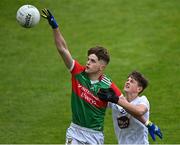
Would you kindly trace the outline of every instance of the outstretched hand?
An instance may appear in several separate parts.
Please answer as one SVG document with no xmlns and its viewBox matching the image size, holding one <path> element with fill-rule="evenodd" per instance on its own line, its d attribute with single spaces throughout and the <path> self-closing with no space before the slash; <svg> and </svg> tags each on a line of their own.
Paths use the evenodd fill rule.
<svg viewBox="0 0 180 145">
<path fill-rule="evenodd" d="M 42 8 L 42 12 L 41 16 L 46 19 L 47 19 L 52 28 L 54 29 L 58 28 L 58 25 L 54 17 L 48 9 L 44 8 L 43 10 Z"/>
</svg>

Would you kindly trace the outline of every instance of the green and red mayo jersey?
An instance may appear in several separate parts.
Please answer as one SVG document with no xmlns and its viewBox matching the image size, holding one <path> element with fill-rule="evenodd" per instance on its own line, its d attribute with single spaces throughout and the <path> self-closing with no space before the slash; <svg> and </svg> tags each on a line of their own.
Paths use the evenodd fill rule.
<svg viewBox="0 0 180 145">
<path fill-rule="evenodd" d="M 72 91 L 71 100 L 72 118 L 72 122 L 80 126 L 88 128 L 99 131 L 103 131 L 104 118 L 107 105 L 107 102 L 103 101 L 102 101 L 98 98 L 97 93 L 100 88 L 112 88 L 115 92 L 117 96 L 121 96 L 121 92 L 115 84 L 108 78 L 104 75 L 102 75 L 96 83 L 91 83 L 91 80 L 90 80 L 85 72 L 85 67 L 80 65 L 77 61 L 74 60 L 73 65 L 73 67 L 71 71 L 72 77 Z"/>
</svg>

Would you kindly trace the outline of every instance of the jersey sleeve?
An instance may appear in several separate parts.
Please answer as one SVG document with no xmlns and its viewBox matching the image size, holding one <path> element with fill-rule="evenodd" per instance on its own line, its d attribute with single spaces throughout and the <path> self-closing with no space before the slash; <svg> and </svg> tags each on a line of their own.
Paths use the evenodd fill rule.
<svg viewBox="0 0 180 145">
<path fill-rule="evenodd" d="M 71 74 L 74 75 L 79 73 L 85 70 L 85 67 L 79 64 L 79 62 L 75 60 L 73 60 L 73 63 L 70 69 Z"/>
<path fill-rule="evenodd" d="M 149 111 L 150 106 L 149 108 L 149 102 L 146 96 L 141 96 L 140 99 L 141 97 L 139 104 L 140 105 L 141 104 L 146 106 Z"/>
<path fill-rule="evenodd" d="M 110 86 L 114 91 L 116 95 L 117 96 L 121 96 L 122 94 L 119 88 L 112 82 L 111 86 Z"/>
</svg>

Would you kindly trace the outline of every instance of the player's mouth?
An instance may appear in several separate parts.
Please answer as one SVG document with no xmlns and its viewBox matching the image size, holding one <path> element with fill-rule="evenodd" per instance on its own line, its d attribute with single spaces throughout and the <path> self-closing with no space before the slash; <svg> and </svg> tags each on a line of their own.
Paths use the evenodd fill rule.
<svg viewBox="0 0 180 145">
<path fill-rule="evenodd" d="M 90 69 L 88 68 L 90 67 L 86 66 L 86 70 Z"/>
</svg>

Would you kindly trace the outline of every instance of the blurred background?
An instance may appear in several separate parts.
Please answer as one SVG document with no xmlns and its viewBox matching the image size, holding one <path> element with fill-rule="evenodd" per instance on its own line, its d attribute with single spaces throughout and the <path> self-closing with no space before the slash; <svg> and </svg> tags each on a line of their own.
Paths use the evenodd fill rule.
<svg viewBox="0 0 180 145">
<path fill-rule="evenodd" d="M 163 140 L 158 139 L 154 143 L 149 135 L 150 144 L 173 144 L 180 143 L 180 117 L 180 90 L 180 51 L 179 47 L 180 43 L 180 0 L 83 0 L 79 1 L 71 0 L 1 0 L 0 3 L 0 93 L 0 144 L 64 144 L 66 130 L 71 121 L 70 96 L 71 90 L 70 75 L 68 71 L 65 67 L 55 47 L 51 28 L 45 19 L 41 18 L 40 23 L 33 28 L 27 29 L 20 26 L 16 20 L 16 12 L 23 4 L 30 4 L 35 6 L 40 10 L 45 7 L 50 9 L 57 21 L 72 54 L 74 58 L 79 60 L 80 63 L 85 64 L 86 60 L 87 50 L 93 46 L 100 45 L 108 48 L 111 55 L 111 61 L 106 70 L 106 74 L 122 89 L 128 74 L 133 70 L 137 70 L 143 73 L 148 79 L 150 83 L 144 93 L 149 99 L 151 106 L 151 110 L 150 119 L 154 122 L 161 128 L 164 136 Z M 107 110 L 104 129 L 105 139 L 105 144 L 116 144 L 117 142 L 114 132 L 111 115 L 111 110 Z"/>
</svg>

